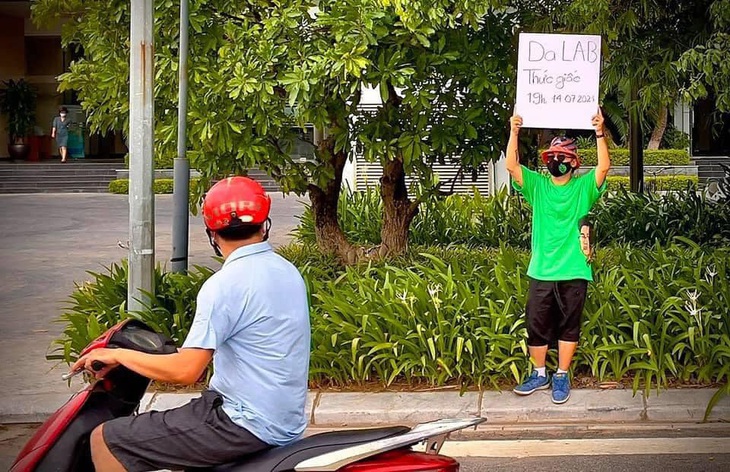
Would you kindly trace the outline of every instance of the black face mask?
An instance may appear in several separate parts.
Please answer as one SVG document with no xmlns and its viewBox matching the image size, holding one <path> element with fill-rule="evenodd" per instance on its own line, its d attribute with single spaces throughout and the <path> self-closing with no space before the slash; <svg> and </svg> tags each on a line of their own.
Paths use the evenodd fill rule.
<svg viewBox="0 0 730 472">
<path fill-rule="evenodd" d="M 553 176 L 557 177 L 561 177 L 567 174 L 571 171 L 572 167 L 568 163 L 562 162 L 556 159 L 553 159 L 548 162 L 547 166 L 548 170 Z"/>
</svg>

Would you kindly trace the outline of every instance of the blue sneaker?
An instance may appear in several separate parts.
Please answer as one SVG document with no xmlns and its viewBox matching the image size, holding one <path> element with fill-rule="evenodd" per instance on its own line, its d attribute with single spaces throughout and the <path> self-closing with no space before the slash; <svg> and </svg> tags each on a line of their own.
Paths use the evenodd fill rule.
<svg viewBox="0 0 730 472">
<path fill-rule="evenodd" d="M 513 389 L 513 392 L 519 395 L 529 395 L 538 390 L 547 389 L 550 384 L 549 376 L 539 376 L 537 371 L 533 370 L 532 374 L 524 382 Z"/>
<path fill-rule="evenodd" d="M 561 404 L 566 402 L 570 397 L 570 380 L 567 373 L 555 373 L 552 378 L 552 399 L 553 403 L 557 404 Z"/>
</svg>

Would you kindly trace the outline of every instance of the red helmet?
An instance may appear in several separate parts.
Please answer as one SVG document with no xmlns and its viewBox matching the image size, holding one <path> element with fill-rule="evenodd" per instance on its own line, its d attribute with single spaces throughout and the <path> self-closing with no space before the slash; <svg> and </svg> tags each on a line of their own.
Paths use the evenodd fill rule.
<svg viewBox="0 0 730 472">
<path fill-rule="evenodd" d="M 211 187 L 204 198 L 202 209 L 203 218 L 206 228 L 212 231 L 218 231 L 225 228 L 246 225 L 260 225 L 267 221 L 271 205 L 271 199 L 259 183 L 247 177 L 239 176 L 233 176 L 220 181 Z"/>
<path fill-rule="evenodd" d="M 577 154 L 577 146 L 575 141 L 573 138 L 563 137 L 554 137 L 548 150 L 543 151 L 541 155 L 543 163 L 547 164 L 553 155 L 558 155 L 562 154 L 576 159 L 576 169 L 581 165 L 580 158 Z"/>
</svg>

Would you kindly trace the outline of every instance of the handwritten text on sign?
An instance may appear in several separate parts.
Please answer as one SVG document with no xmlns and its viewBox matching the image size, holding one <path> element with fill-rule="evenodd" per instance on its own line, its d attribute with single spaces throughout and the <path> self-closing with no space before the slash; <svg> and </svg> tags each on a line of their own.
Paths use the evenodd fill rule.
<svg viewBox="0 0 730 472">
<path fill-rule="evenodd" d="M 597 112 L 601 56 L 601 37 L 592 35 L 576 35 L 520 33 L 519 46 L 517 89 L 515 112 L 522 116 L 524 127 L 551 129 L 592 129 L 591 118 Z"/>
</svg>

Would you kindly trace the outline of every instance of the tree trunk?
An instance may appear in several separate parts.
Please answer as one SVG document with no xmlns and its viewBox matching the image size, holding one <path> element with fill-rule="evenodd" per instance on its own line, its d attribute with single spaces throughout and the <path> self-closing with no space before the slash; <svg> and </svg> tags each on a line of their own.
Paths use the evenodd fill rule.
<svg viewBox="0 0 730 472">
<path fill-rule="evenodd" d="M 649 142 L 647 148 L 649 150 L 658 150 L 667 126 L 668 116 L 668 109 L 666 106 L 662 106 L 659 112 L 658 119 L 653 131 Z"/>
<path fill-rule="evenodd" d="M 408 237 L 410 224 L 418 211 L 418 203 L 409 201 L 405 180 L 405 174 L 402 160 L 388 161 L 384 166 L 381 181 L 381 197 L 383 201 L 383 224 L 381 232 L 381 246 L 379 252 L 379 257 L 388 257 L 402 254 L 408 249 Z"/>
<path fill-rule="evenodd" d="M 314 219 L 315 233 L 318 248 L 324 253 L 334 254 L 346 264 L 353 264 L 358 258 L 357 251 L 347 239 L 339 224 L 338 215 L 338 206 L 341 187 L 343 170 L 347 159 L 347 154 L 343 152 L 332 154 L 331 150 L 334 143 L 331 138 L 320 143 L 325 153 L 327 153 L 326 147 L 330 147 L 328 154 L 332 156 L 329 161 L 334 170 L 334 178 L 323 188 L 310 184 L 308 190 Z"/>
<path fill-rule="evenodd" d="M 643 193 L 644 186 L 643 171 L 644 173 L 642 134 L 641 123 L 639 115 L 638 107 L 632 105 L 629 109 L 629 129 L 628 133 L 630 156 L 630 186 L 632 192 Z M 632 83 L 631 92 L 631 104 L 635 104 L 638 100 L 638 86 Z"/>
</svg>

